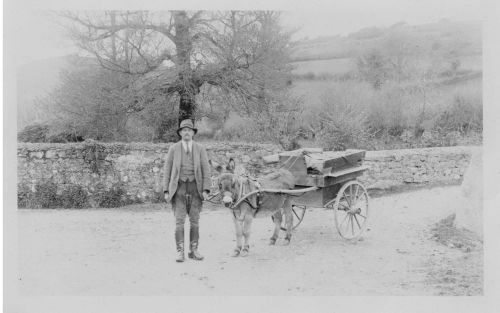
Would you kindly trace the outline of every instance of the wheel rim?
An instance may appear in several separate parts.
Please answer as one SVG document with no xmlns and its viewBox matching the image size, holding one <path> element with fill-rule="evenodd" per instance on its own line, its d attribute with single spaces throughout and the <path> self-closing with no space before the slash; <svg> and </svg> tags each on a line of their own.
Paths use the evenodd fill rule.
<svg viewBox="0 0 500 313">
<path fill-rule="evenodd" d="M 363 185 L 356 181 L 351 181 L 342 186 L 338 193 L 334 203 L 334 211 L 335 223 L 337 230 L 342 237 L 348 239 L 356 239 L 363 233 L 366 228 L 369 212 L 369 197 L 367 192 Z"/>
<path fill-rule="evenodd" d="M 292 230 L 294 230 L 299 226 L 303 219 L 305 214 L 306 209 L 306 205 L 299 205 L 296 204 L 292 205 Z M 285 218 L 282 214 L 282 221 L 281 230 L 286 231 L 285 222 Z M 274 216 L 271 216 L 272 221 L 274 222 Z"/>
<path fill-rule="evenodd" d="M 306 209 L 306 206 L 304 205 L 293 205 L 292 208 L 292 228 L 293 230 L 297 228 L 302 221 L 304 217 Z M 286 231 L 286 230 L 285 226 L 280 228 L 284 231 Z"/>
</svg>

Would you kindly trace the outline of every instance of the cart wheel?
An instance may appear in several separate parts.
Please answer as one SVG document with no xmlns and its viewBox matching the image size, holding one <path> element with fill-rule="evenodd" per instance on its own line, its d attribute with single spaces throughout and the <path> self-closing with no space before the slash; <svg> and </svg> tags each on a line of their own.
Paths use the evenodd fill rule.
<svg viewBox="0 0 500 313">
<path fill-rule="evenodd" d="M 333 205 L 336 229 L 343 238 L 351 240 L 356 239 L 363 233 L 366 228 L 369 214 L 369 196 L 364 186 L 356 180 L 348 182 L 342 186 L 338 193 Z"/>
<path fill-rule="evenodd" d="M 292 219 L 293 217 L 292 224 L 292 230 L 294 230 L 299 226 L 302 221 L 304 217 L 305 213 L 307 207 L 304 205 L 299 205 L 296 204 L 292 205 Z M 286 231 L 286 230 L 285 226 L 282 226 L 281 225 L 281 230 Z M 282 220 L 283 225 L 284 225 L 284 221 L 285 217 L 283 215 Z M 273 222 L 274 224 L 274 216 L 271 216 Z"/>
</svg>

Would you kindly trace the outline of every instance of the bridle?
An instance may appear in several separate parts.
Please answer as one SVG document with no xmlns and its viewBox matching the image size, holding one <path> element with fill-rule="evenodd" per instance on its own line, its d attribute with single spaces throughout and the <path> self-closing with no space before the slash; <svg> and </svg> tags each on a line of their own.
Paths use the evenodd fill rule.
<svg viewBox="0 0 500 313">
<path fill-rule="evenodd" d="M 231 190 L 230 189 L 231 196 L 231 200 L 230 204 L 229 209 L 234 210 L 234 203 L 235 205 L 238 201 L 238 200 L 242 198 L 243 194 L 243 178 L 235 174 L 232 174 L 232 185 L 234 181 L 235 182 L 238 182 L 239 186 L 239 190 L 237 194 L 237 197 L 232 197 L 236 194 Z M 221 192 L 224 198 L 224 195 L 225 191 L 220 190 L 220 194 Z"/>
</svg>

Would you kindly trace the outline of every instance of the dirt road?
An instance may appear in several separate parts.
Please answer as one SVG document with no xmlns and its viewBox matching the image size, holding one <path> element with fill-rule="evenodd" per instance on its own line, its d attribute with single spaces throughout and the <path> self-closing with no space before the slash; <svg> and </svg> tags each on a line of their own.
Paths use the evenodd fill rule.
<svg viewBox="0 0 500 313">
<path fill-rule="evenodd" d="M 280 240 L 276 246 L 266 245 L 273 226 L 269 218 L 255 220 L 253 224 L 253 238 L 250 253 L 247 257 L 231 258 L 230 253 L 235 245 L 231 215 L 224 209 L 213 210 L 207 207 L 202 214 L 200 251 L 206 258 L 203 262 L 188 261 L 181 264 L 175 263 L 174 222 L 172 212 L 164 206 L 139 206 L 109 210 L 18 210 L 19 245 L 19 292 L 24 295 L 73 295 L 77 296 L 106 295 L 376 295 L 482 295 L 482 247 L 468 252 L 440 244 L 431 239 L 431 226 L 454 211 L 448 204 L 459 192 L 458 186 L 424 190 L 372 199 L 370 225 L 362 240 L 354 244 L 345 241 L 336 233 L 332 212 L 321 208 L 308 209 L 303 222 L 295 232 L 290 246 L 282 246 Z"/>
</svg>

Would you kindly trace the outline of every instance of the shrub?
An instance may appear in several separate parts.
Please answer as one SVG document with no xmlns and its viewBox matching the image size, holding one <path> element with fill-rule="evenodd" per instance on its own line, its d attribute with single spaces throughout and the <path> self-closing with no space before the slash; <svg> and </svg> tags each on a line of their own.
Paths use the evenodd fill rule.
<svg viewBox="0 0 500 313">
<path fill-rule="evenodd" d="M 61 205 L 60 197 L 58 196 L 57 191 L 58 188 L 56 184 L 51 181 L 40 181 L 35 186 L 35 192 L 34 192 L 31 205 L 36 207 L 47 208 L 51 208 L 60 207 Z"/>
<path fill-rule="evenodd" d="M 120 185 L 115 186 L 109 190 L 106 190 L 100 193 L 98 201 L 98 206 L 104 208 L 114 208 L 126 205 L 131 204 L 131 201 L 126 198 L 126 192 L 124 188 Z"/>
<path fill-rule="evenodd" d="M 17 206 L 20 208 L 28 208 L 33 206 L 32 201 L 33 203 L 33 194 L 29 187 L 25 185 L 18 185 L 17 192 Z"/>
<path fill-rule="evenodd" d="M 30 143 L 46 142 L 47 140 L 47 135 L 49 131 L 49 127 L 47 125 L 39 124 L 32 124 L 34 125 L 29 125 L 25 127 L 20 131 L 18 133 L 17 140 L 20 142 L 32 142 Z"/>
<path fill-rule="evenodd" d="M 59 132 L 51 131 L 48 133 L 47 142 L 56 143 L 78 142 L 80 142 L 84 141 L 84 137 L 82 135 L 70 130 L 64 130 Z"/>
<path fill-rule="evenodd" d="M 368 100 L 370 104 L 368 108 L 367 125 L 370 130 L 374 133 L 381 135 L 386 132 L 394 136 L 400 136 L 403 132 L 403 130 L 408 128 L 408 120 L 406 103 L 407 103 L 406 95 L 403 89 L 396 85 L 386 85 L 379 93 L 374 94 L 372 98 Z"/>
<path fill-rule="evenodd" d="M 359 76 L 363 79 L 371 84 L 374 89 L 380 89 L 390 76 L 389 71 L 389 63 L 387 59 L 381 51 L 373 50 L 357 58 L 357 65 Z"/>
<path fill-rule="evenodd" d="M 41 181 L 36 184 L 34 193 L 31 191 L 28 186 L 18 186 L 18 207 L 23 208 L 54 208 L 58 207 L 71 208 L 79 208 L 88 207 L 88 197 L 86 192 L 81 186 L 75 185 L 69 185 L 62 190 L 60 194 L 58 192 L 58 186 L 54 183 L 50 181 Z"/>
<path fill-rule="evenodd" d="M 264 99 L 265 103 L 261 103 L 259 110 L 244 117 L 238 116 L 234 116 L 224 124 L 224 128 L 216 133 L 214 140 L 243 141 L 265 143 L 274 143 L 279 144 L 286 150 L 292 150 L 298 148 L 298 139 L 300 135 L 300 116 L 301 112 L 300 99 L 294 97 L 289 95 L 282 95 L 271 99 Z"/>
<path fill-rule="evenodd" d="M 158 192 L 155 191 L 153 194 L 153 196 L 151 198 L 151 202 L 154 203 L 161 203 L 165 202 L 164 193 L 162 191 Z"/>
<path fill-rule="evenodd" d="M 256 142 L 269 140 L 269 138 L 263 138 L 262 135 L 265 132 L 257 126 L 255 121 L 249 118 L 237 118 L 237 120 L 230 123 L 226 123 L 223 129 L 215 135 L 214 139 L 217 140 L 240 141 L 247 141 Z"/>
<path fill-rule="evenodd" d="M 463 134 L 467 133 L 472 130 L 477 131 L 482 131 L 483 126 L 482 115 L 482 100 L 480 96 L 459 94 L 454 97 L 453 101 L 439 116 L 435 125 L 436 129 L 441 132 L 448 132 L 457 131 Z"/>
<path fill-rule="evenodd" d="M 322 100 L 323 106 L 316 116 L 320 124 L 315 127 L 320 130 L 316 135 L 317 140 L 322 147 L 326 149 L 337 150 L 344 150 L 348 148 L 366 147 L 370 136 L 366 128 L 367 116 L 364 103 L 364 97 L 360 93 L 356 94 L 354 89 L 348 90 L 345 89 L 340 98 L 334 89 L 331 93 L 325 94 Z M 355 86 L 347 84 L 340 84 L 348 89 Z"/>
<path fill-rule="evenodd" d="M 63 208 L 82 208 L 89 207 L 88 199 L 88 195 L 86 191 L 82 187 L 78 185 L 70 185 L 63 190 L 60 196 L 60 202 Z"/>
</svg>

